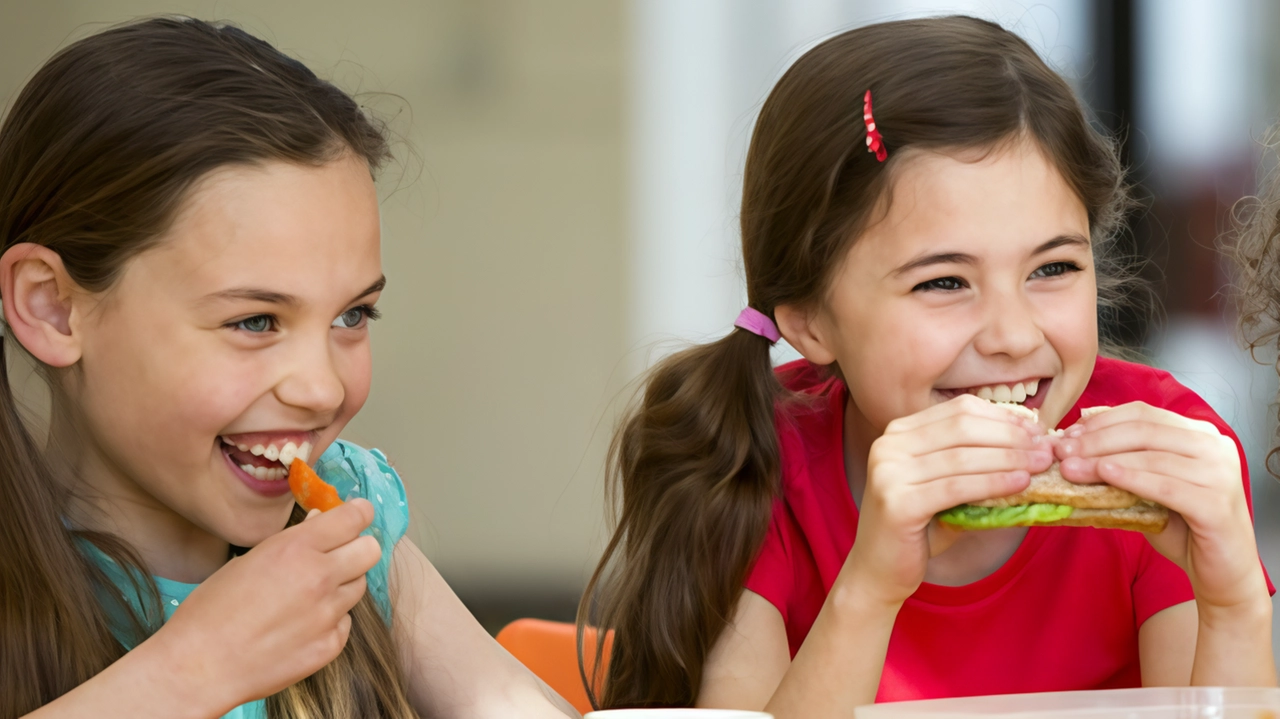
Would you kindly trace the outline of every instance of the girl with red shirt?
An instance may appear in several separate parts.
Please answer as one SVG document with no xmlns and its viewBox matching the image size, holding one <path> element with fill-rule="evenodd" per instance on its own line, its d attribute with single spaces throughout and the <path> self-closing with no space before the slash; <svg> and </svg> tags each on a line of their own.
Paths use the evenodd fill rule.
<svg viewBox="0 0 1280 719">
<path fill-rule="evenodd" d="M 618 526 L 586 595 L 582 615 L 616 630 L 601 699 L 603 706 L 682 705 L 764 709 L 779 717 L 845 716 L 872 700 L 1166 684 L 1274 684 L 1269 585 L 1255 551 L 1244 462 L 1235 436 L 1204 402 L 1160 371 L 1099 356 L 1098 314 L 1126 290 L 1107 254 L 1128 200 L 1113 145 L 1091 128 L 1070 88 L 1021 39 L 989 22 L 953 16 L 857 28 L 820 44 L 790 67 L 761 109 L 746 162 L 741 220 L 749 305 L 728 337 L 672 356 L 656 367 L 614 441 L 611 470 L 623 494 Z M 1152 535 L 1090 528 L 1022 527 L 962 533 L 933 519 L 952 506 L 1016 493 L 1056 459 L 1071 482 L 1106 482 L 1171 508 L 1169 528 Z M 1040 412 L 1038 425 L 973 395 L 1009 396 Z M 806 358 L 774 371 L 768 351 L 780 334 Z M 1116 409 L 1081 421 L 1079 409 L 1102 404 Z"/>
</svg>

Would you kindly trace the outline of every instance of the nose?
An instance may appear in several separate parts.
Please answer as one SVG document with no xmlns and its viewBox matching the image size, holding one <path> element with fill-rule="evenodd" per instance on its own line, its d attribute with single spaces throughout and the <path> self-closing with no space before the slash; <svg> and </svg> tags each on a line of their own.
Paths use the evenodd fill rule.
<svg viewBox="0 0 1280 719">
<path fill-rule="evenodd" d="M 1038 322 L 1032 305 L 1021 292 L 996 293 L 988 297 L 984 310 L 985 322 L 974 342 L 975 349 L 984 356 L 1002 355 L 1016 359 L 1029 355 L 1044 343 L 1045 336 Z"/>
<path fill-rule="evenodd" d="M 281 403 L 303 410 L 312 415 L 332 416 L 340 408 L 345 398 L 345 388 L 327 340 L 296 342 L 289 360 L 290 365 L 282 380 L 275 387 L 274 394 Z"/>
</svg>

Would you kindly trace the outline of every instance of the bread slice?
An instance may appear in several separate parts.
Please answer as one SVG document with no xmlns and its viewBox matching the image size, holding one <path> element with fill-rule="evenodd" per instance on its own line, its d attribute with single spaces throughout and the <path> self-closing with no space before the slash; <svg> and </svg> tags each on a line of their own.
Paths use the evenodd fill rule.
<svg viewBox="0 0 1280 719">
<path fill-rule="evenodd" d="M 1085 509 L 1121 509 L 1134 506 L 1141 501 L 1139 497 L 1125 490 L 1105 484 L 1076 484 L 1065 479 L 1060 472 L 1059 464 L 1055 462 L 1047 471 L 1032 475 L 1028 488 L 1018 493 L 1004 497 L 972 502 L 973 506 L 988 507 L 1006 507 L 1040 503 L 1065 505 Z"/>
<path fill-rule="evenodd" d="M 1169 512 L 1167 508 L 1152 502 L 1142 501 L 1132 507 L 1117 509 L 1075 509 L 1070 516 L 1064 519 L 1046 523 L 1042 526 L 1087 526 L 1099 528 L 1119 529 L 1155 533 L 1163 531 L 1169 521 Z"/>
</svg>

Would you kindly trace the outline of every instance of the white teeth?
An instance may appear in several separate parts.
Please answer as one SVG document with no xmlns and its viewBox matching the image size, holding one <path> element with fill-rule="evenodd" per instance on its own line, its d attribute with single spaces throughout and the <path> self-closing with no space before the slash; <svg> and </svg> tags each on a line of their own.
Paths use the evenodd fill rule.
<svg viewBox="0 0 1280 719">
<path fill-rule="evenodd" d="M 1017 383 L 1006 385 L 990 385 L 967 390 L 967 394 L 973 394 L 984 400 L 996 402 L 1006 402 L 1021 403 L 1038 392 L 1039 380 L 1033 380 L 1023 383 Z"/>
<path fill-rule="evenodd" d="M 287 476 L 287 472 L 282 468 L 275 467 L 271 468 L 265 467 L 258 467 L 248 464 L 239 465 L 243 471 L 261 481 L 278 481 L 283 479 Z"/>
<path fill-rule="evenodd" d="M 300 458 L 305 462 L 309 460 L 312 447 L 311 443 L 303 441 L 300 445 L 293 441 L 287 441 L 281 448 L 273 444 L 256 444 L 251 447 L 244 444 L 234 444 L 234 446 L 241 451 L 249 452 L 256 456 L 260 456 L 272 461 L 278 461 L 286 467 L 292 463 L 293 459 Z M 225 438 L 221 438 L 227 444 L 232 445 Z M 287 469 L 282 471 L 287 473 Z"/>
</svg>

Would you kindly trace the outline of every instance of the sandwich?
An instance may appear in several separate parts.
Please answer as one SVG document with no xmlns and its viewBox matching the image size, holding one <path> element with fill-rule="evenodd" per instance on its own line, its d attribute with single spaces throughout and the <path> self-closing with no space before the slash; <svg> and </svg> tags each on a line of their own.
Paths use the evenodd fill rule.
<svg viewBox="0 0 1280 719">
<path fill-rule="evenodd" d="M 1027 489 L 1013 495 L 961 505 L 939 514 L 938 519 L 954 528 L 970 530 L 1023 526 L 1085 526 L 1159 533 L 1168 523 L 1168 509 L 1156 503 L 1145 500 L 1125 490 L 1105 484 L 1076 484 L 1065 479 L 1060 472 L 1059 464 L 1056 460 L 1046 471 L 1033 475 Z M 1038 421 L 1038 411 L 1013 403 L 998 403 L 1012 412 Z M 1106 411 L 1108 407 L 1082 408 L 1081 417 L 1085 418 Z M 1051 435 L 1061 436 L 1063 430 L 1051 430 Z"/>
</svg>

